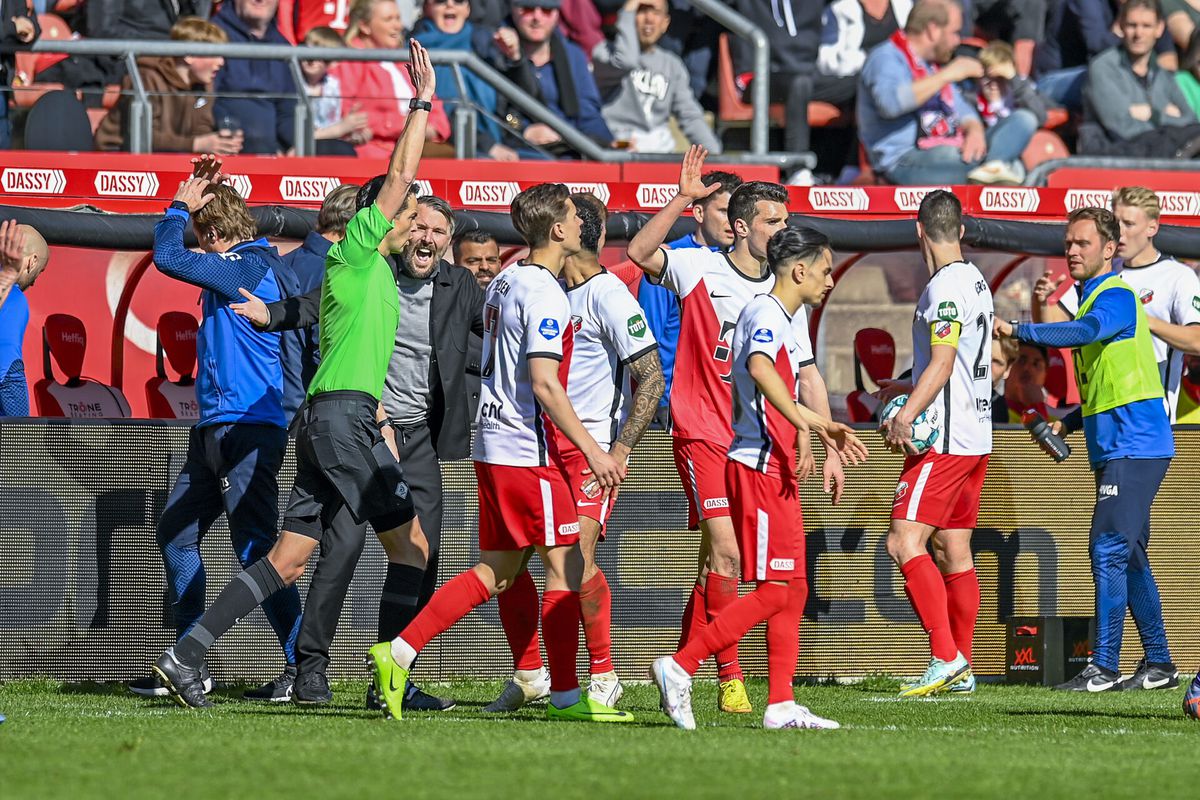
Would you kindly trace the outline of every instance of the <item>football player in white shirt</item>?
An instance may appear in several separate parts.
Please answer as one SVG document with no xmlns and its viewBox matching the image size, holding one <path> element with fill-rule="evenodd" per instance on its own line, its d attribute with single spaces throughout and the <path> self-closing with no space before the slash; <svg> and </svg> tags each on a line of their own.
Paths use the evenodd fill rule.
<svg viewBox="0 0 1200 800">
<path fill-rule="evenodd" d="M 771 291 L 776 277 L 765 266 L 768 240 L 787 225 L 787 189 L 777 184 L 755 181 L 742 184 L 731 195 L 728 214 L 735 238 L 728 254 L 700 249 L 663 250 L 661 245 L 685 208 L 719 190 L 720 184 L 705 187 L 701 176 L 706 150 L 694 145 L 683 159 L 678 194 L 637 233 L 629 243 L 628 254 L 652 282 L 658 282 L 680 296 L 681 316 L 670 403 L 674 458 L 689 504 L 689 528 L 702 530 L 698 577 L 684 612 L 681 643 L 689 641 L 737 597 L 737 577 L 740 573 L 738 550 L 724 479 L 725 458 L 731 438 L 732 398 L 730 390 L 731 336 L 739 315 L 753 297 Z M 735 645 L 717 656 L 719 684 L 718 703 L 721 710 L 744 713 L 752 710 L 743 681 Z M 801 375 L 801 400 L 822 414 L 828 411 L 827 387 L 813 364 Z M 831 444 L 823 439 L 827 456 L 823 466 L 826 488 L 839 498 L 844 481 L 841 460 L 832 455 Z M 799 313 L 795 324 L 807 326 L 806 314 Z"/>
<path fill-rule="evenodd" d="M 586 430 L 570 404 L 559 374 L 569 354 L 571 333 L 569 304 L 557 280 L 566 258 L 580 250 L 580 223 L 567 188 L 561 184 L 542 184 L 523 191 L 512 203 L 512 224 L 531 247 L 528 261 L 510 268 L 490 283 L 485 300 L 485 328 L 480 406 L 473 452 L 479 486 L 480 530 L 480 563 L 443 585 L 420 614 L 394 639 L 371 647 L 369 659 L 386 712 L 399 719 L 408 670 L 420 649 L 477 606 L 507 589 L 523 569 L 529 552 L 536 550 L 546 569 L 546 586 L 542 610 L 551 684 L 547 716 L 553 719 L 625 723 L 633 718 L 581 695 L 576 669 L 580 620 L 579 591 L 583 563 L 577 546 L 579 527 L 571 490 L 564 478 L 554 428 L 558 428 L 585 456 L 596 482 L 606 494 L 618 487 L 626 467 L 606 452 Z"/>
<path fill-rule="evenodd" d="M 991 399 L 991 340 L 994 311 L 989 285 L 975 266 L 963 260 L 960 241 L 962 235 L 961 204 L 952 193 L 940 189 L 925 196 L 918 210 L 917 232 L 922 254 L 932 275 L 919 300 L 913 327 L 914 385 L 889 384 L 881 393 L 881 400 L 907 392 L 908 402 L 881 430 L 889 447 L 908 456 L 896 487 L 887 550 L 904 575 L 906 591 L 930 641 L 932 659 L 921 681 L 904 687 L 900 696 L 924 696 L 961 686 L 960 691 L 973 691 L 974 679 L 970 668 L 971 646 L 979 604 L 979 587 L 969 543 L 978 517 L 980 495 L 992 446 Z M 942 434 L 927 452 L 917 455 L 911 443 L 912 421 L 929 407 L 942 416 Z M 926 550 L 931 537 L 938 558 L 936 564 Z"/>
<path fill-rule="evenodd" d="M 852 464 L 865 459 L 868 451 L 849 428 L 797 402 L 800 371 L 814 360 L 807 329 L 793 322 L 805 303 L 818 304 L 832 287 L 832 257 L 827 236 L 807 228 L 788 228 L 772 236 L 768 247 L 769 259 L 776 280 L 771 293 L 753 298 L 740 315 L 732 338 L 733 439 L 727 454 L 725 474 L 741 558 L 743 580 L 756 582 L 758 588 L 726 607 L 716 624 L 710 625 L 672 656 L 656 659 L 650 672 L 660 690 L 661 706 L 679 728 L 694 729 L 690 692 L 691 677 L 707 657 L 738 641 L 754 626 L 765 620 L 770 688 L 763 726 L 769 729 L 841 727 L 796 704 L 792 684 L 798 656 L 800 622 L 808 592 L 805 570 L 805 540 L 797 485 L 814 471 L 809 431 L 819 430 L 833 443 L 839 455 Z"/>
<path fill-rule="evenodd" d="M 1120 227 L 1121 237 L 1116 251 L 1122 262 L 1118 275 L 1135 290 L 1147 315 L 1165 391 L 1168 414 L 1173 424 L 1176 419 L 1184 355 L 1200 353 L 1200 278 L 1192 268 L 1160 252 L 1152 242 L 1159 229 L 1160 206 L 1157 194 L 1143 187 L 1122 187 L 1112 193 L 1112 209 Z M 1066 277 L 1052 278 L 1048 270 L 1037 282 L 1034 289 L 1033 318 L 1035 322 L 1059 322 L 1074 318 L 1079 303 L 1077 291 L 1068 290 L 1056 304 L 1048 301 Z"/>
<path fill-rule="evenodd" d="M 582 224 L 582 251 L 567 258 L 563 273 L 571 314 L 572 341 L 565 387 L 578 417 L 596 441 L 623 465 L 652 420 L 665 385 L 656 342 L 635 299 L 623 282 L 600 265 L 598 256 L 603 247 L 607 209 L 593 194 L 571 195 Z M 591 663 L 590 698 L 613 707 L 624 693 L 611 660 L 610 616 L 611 597 L 607 580 L 595 561 L 595 549 L 616 495 L 603 495 L 582 452 L 559 432 L 558 443 L 580 524 L 580 545 L 584 561 L 580 598 L 583 626 Z M 486 712 L 512 711 L 549 694 L 549 680 L 542 665 L 538 636 L 538 597 L 531 575 L 524 570 L 510 589 L 498 597 L 500 617 L 514 657 L 514 674 L 497 700 L 485 707 Z"/>
</svg>

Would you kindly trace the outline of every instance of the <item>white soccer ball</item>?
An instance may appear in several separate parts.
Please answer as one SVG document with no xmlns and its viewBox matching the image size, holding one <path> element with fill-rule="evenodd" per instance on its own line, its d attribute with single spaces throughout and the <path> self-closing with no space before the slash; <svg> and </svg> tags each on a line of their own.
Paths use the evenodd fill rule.
<svg viewBox="0 0 1200 800">
<path fill-rule="evenodd" d="M 911 438 L 913 446 L 919 453 L 923 453 L 931 448 L 938 440 L 942 433 L 942 425 L 943 421 L 939 409 L 934 405 L 930 405 L 913 421 Z M 908 401 L 908 395 L 900 395 L 889 401 L 882 411 L 880 417 L 880 427 L 888 423 Z"/>
</svg>

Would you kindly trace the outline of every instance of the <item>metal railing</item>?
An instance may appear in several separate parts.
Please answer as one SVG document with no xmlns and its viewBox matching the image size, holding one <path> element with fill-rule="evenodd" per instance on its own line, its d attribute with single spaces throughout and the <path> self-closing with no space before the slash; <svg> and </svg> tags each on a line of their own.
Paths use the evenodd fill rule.
<svg viewBox="0 0 1200 800">
<path fill-rule="evenodd" d="M 30 45 L 0 44 L 0 52 L 26 51 L 84 56 L 116 56 L 124 58 L 131 85 L 129 151 L 136 153 L 150 153 L 152 116 L 149 97 L 136 66 L 137 57 L 211 57 L 287 62 L 295 85 L 295 155 L 302 156 L 314 154 L 312 112 L 299 61 L 314 58 L 324 61 L 408 61 L 407 50 L 340 48 L 311 48 L 300 46 L 266 44 L 84 39 L 80 40 L 40 40 Z M 564 143 L 589 160 L 606 163 L 671 159 L 679 154 L 639 154 L 600 146 L 471 51 L 431 50 L 431 63 L 452 67 L 459 90 L 452 123 L 456 158 L 474 158 L 477 111 L 468 101 L 463 70 L 470 70 L 531 119 L 546 125 L 557 133 Z M 812 166 L 812 154 L 768 153 L 768 80 L 755 80 L 752 88 L 754 117 L 751 128 L 751 152 L 710 158 L 711 162 L 772 164 L 785 169 L 801 165 Z M 758 76 L 769 75 L 769 46 L 763 33 L 749 21 L 714 0 L 695 0 L 694 4 L 739 35 L 750 38 L 755 47 L 755 69 Z"/>
<path fill-rule="evenodd" d="M 718 0 L 690 0 L 692 5 L 728 29 L 732 33 L 751 42 L 754 51 L 753 62 L 754 79 L 750 86 L 753 113 L 750 130 L 750 153 L 763 156 L 768 153 L 769 121 L 770 51 L 769 43 L 764 32 L 750 21 Z"/>
</svg>

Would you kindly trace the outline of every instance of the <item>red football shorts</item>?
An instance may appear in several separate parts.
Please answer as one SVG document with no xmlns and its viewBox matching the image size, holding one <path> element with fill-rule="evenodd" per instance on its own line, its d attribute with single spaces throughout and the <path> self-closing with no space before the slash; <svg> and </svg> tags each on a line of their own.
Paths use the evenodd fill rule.
<svg viewBox="0 0 1200 800">
<path fill-rule="evenodd" d="M 764 474 L 730 458 L 726 462 L 725 473 L 733 523 L 738 539 L 742 568 L 742 579 L 746 581 L 786 581 L 805 575 L 805 540 L 802 515 L 795 476 L 791 473 L 777 474 Z"/>
<path fill-rule="evenodd" d="M 474 465 L 478 482 L 479 516 L 479 544 L 482 551 L 501 551 L 520 550 L 530 546 L 554 546 L 575 544 L 578 540 L 579 525 L 571 491 L 559 467 L 522 467 L 492 464 L 475 461 Z"/>
<path fill-rule="evenodd" d="M 921 455 L 907 457 L 895 491 L 892 518 L 919 522 L 940 529 L 970 529 L 975 527 L 978 516 L 981 493 L 986 474 L 989 456 L 949 455 L 928 451 Z"/>
<path fill-rule="evenodd" d="M 721 447 L 706 440 L 673 438 L 674 461 L 688 502 L 689 512 L 688 527 L 692 530 L 698 529 L 701 520 L 730 516 L 730 506 L 726 489 L 725 468 L 728 447 Z"/>
<path fill-rule="evenodd" d="M 589 471 L 590 467 L 586 458 L 578 449 L 569 449 L 562 453 L 563 472 L 569 487 L 572 492 L 578 517 L 587 517 L 601 523 L 601 540 L 604 535 L 604 527 L 612 508 L 610 498 L 605 495 Z M 591 493 L 586 492 L 584 486 L 589 486 Z"/>
</svg>

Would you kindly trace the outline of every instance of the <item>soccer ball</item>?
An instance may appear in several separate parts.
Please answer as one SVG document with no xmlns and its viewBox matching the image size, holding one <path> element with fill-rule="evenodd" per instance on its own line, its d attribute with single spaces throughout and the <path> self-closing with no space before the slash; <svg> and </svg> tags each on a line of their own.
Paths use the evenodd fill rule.
<svg viewBox="0 0 1200 800">
<path fill-rule="evenodd" d="M 913 421 L 911 439 L 913 445 L 919 453 L 923 453 L 931 448 L 940 438 L 942 430 L 942 421 L 940 413 L 936 406 L 931 405 Z M 880 428 L 891 420 L 907 402 L 909 395 L 900 395 L 889 401 L 882 411 L 880 417 Z"/>
</svg>

